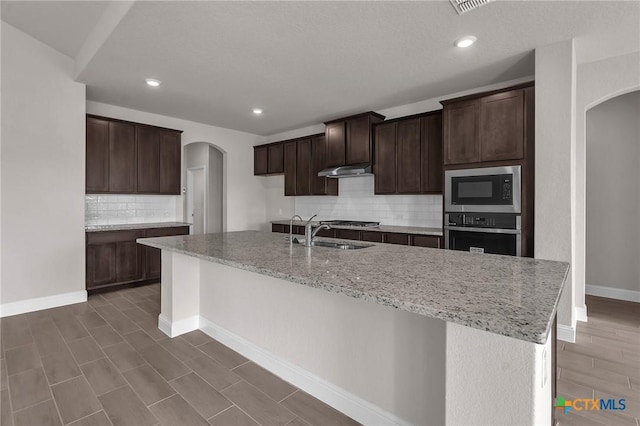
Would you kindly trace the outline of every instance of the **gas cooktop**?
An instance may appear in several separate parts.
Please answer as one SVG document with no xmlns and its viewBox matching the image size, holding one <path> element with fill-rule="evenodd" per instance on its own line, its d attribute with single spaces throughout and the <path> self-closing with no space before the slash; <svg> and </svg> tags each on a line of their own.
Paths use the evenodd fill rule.
<svg viewBox="0 0 640 426">
<path fill-rule="evenodd" d="M 330 220 L 326 221 L 320 221 L 320 224 L 326 224 L 332 226 L 343 226 L 364 227 L 375 227 L 380 225 L 380 222 L 359 221 L 345 220 Z"/>
</svg>

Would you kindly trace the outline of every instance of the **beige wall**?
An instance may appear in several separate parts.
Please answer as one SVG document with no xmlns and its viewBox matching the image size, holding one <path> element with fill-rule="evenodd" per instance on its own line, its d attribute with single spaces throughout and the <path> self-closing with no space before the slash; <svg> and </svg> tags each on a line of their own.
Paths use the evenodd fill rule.
<svg viewBox="0 0 640 426">
<path fill-rule="evenodd" d="M 613 98 L 589 110 L 586 116 L 586 274 L 587 293 L 591 285 L 636 291 L 640 297 L 640 230 L 637 220 L 640 214 L 640 93 L 638 91 Z"/>
<path fill-rule="evenodd" d="M 74 292 L 85 296 L 84 187 L 85 173 L 85 86 L 72 81 L 74 61 L 2 21 L 2 154 L 1 163 L 2 233 L 2 282 L 0 300 L 1 305 Z"/>
</svg>

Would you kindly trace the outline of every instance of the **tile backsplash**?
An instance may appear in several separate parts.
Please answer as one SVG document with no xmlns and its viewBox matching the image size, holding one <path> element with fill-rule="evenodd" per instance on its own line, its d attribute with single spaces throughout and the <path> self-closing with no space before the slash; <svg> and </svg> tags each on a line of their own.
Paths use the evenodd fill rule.
<svg viewBox="0 0 640 426">
<path fill-rule="evenodd" d="M 361 177 L 344 178 L 339 180 L 339 196 L 301 196 L 295 197 L 295 212 L 305 219 L 314 214 L 318 215 L 317 220 L 343 219 L 369 221 L 378 221 L 385 225 L 435 227 L 442 227 L 442 195 L 374 195 L 374 176 L 363 176 Z"/>
<path fill-rule="evenodd" d="M 168 222 L 177 220 L 177 204 L 179 196 L 151 195 L 128 195 L 106 194 L 104 195 L 85 195 L 85 225 L 106 225 L 135 223 Z"/>
</svg>

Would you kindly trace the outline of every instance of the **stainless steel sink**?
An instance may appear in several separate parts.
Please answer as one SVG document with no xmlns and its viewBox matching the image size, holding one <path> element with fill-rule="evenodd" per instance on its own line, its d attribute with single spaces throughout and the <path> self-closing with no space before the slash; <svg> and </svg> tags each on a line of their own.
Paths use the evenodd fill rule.
<svg viewBox="0 0 640 426">
<path fill-rule="evenodd" d="M 323 247 L 334 248 L 344 250 L 350 250 L 361 249 L 369 247 L 372 247 L 372 245 L 361 244 L 357 244 L 341 242 L 317 241 L 313 241 L 311 246 Z"/>
</svg>

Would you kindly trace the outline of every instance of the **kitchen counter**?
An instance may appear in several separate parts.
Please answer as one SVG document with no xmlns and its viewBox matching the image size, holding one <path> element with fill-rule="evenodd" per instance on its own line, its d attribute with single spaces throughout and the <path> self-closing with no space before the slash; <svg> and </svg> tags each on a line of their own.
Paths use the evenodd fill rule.
<svg viewBox="0 0 640 426">
<path fill-rule="evenodd" d="M 143 229 L 158 228 L 173 227 L 190 226 L 191 224 L 183 222 L 159 222 L 155 223 L 144 223 L 128 224 L 106 225 L 93 225 L 85 226 L 85 232 L 101 232 L 108 231 L 131 230 Z"/>
<path fill-rule="evenodd" d="M 497 255 L 482 255 L 465 252 L 371 243 L 371 247 L 357 250 L 344 250 L 320 247 L 289 246 L 281 234 L 249 231 L 231 233 L 138 239 L 141 244 L 217 263 L 348 296 L 461 325 L 541 345 L 546 342 L 569 267 L 568 263 Z"/>
<path fill-rule="evenodd" d="M 422 227 L 403 226 L 383 225 L 372 227 L 348 226 L 332 226 L 332 229 L 350 229 L 375 232 L 402 233 L 422 235 L 439 236 L 439 237 L 443 236 L 442 228 Z M 276 221 L 271 221 L 272 224 L 287 225 L 291 224 L 289 220 L 280 220 Z M 304 226 L 307 222 L 299 221 L 294 221 L 293 226 Z M 313 228 L 320 225 L 320 221 L 312 221 Z"/>
</svg>

